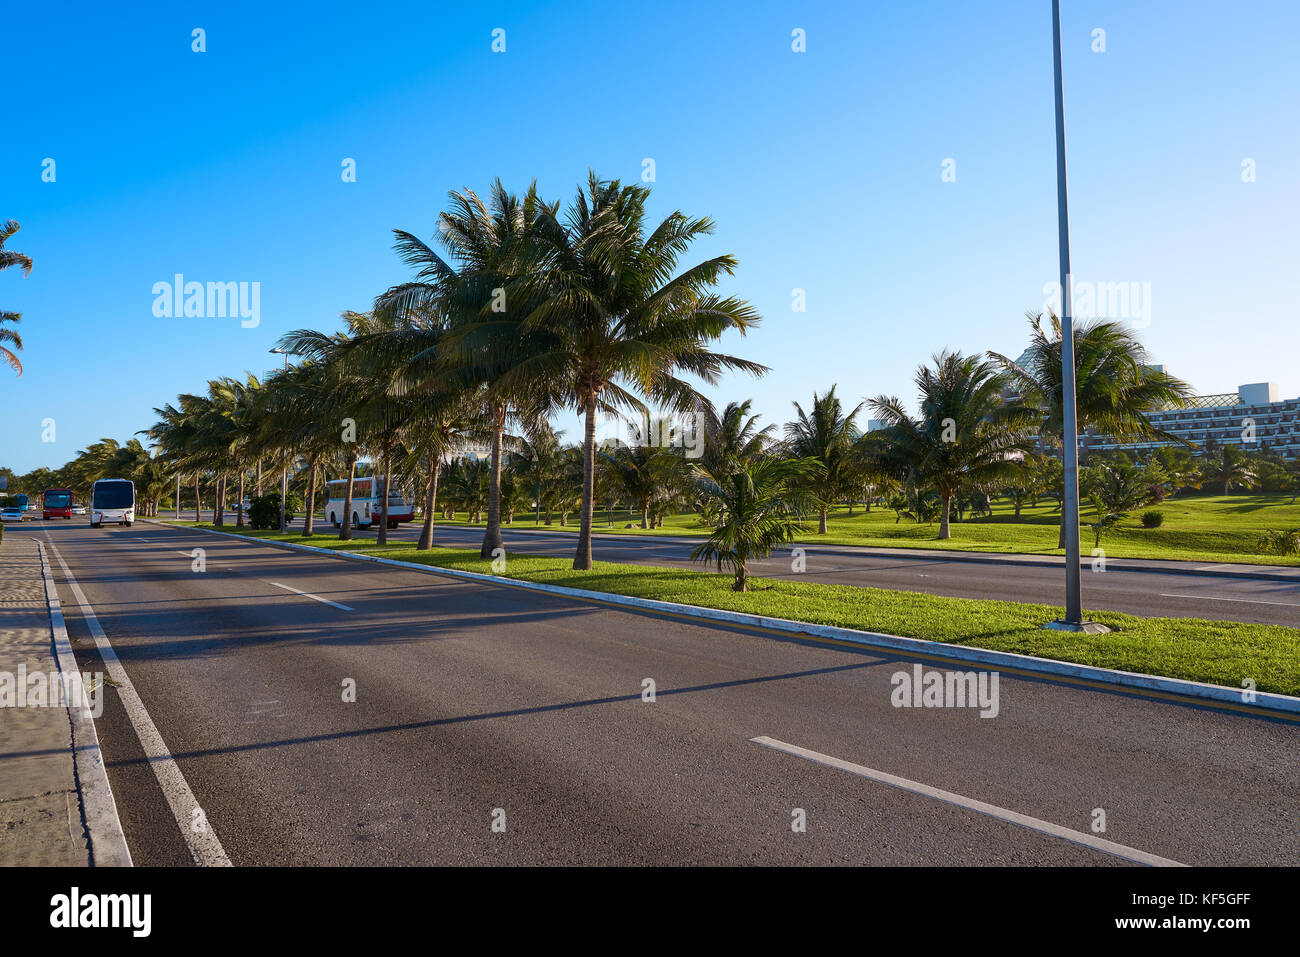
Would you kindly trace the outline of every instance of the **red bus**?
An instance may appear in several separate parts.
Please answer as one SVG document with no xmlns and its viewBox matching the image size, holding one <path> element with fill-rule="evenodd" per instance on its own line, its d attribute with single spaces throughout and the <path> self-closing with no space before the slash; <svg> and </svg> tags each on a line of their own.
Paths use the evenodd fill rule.
<svg viewBox="0 0 1300 957">
<path fill-rule="evenodd" d="M 73 494 L 71 489 L 46 489 L 43 494 L 43 520 L 48 520 L 52 517 L 62 517 L 70 520 L 72 518 Z"/>
</svg>

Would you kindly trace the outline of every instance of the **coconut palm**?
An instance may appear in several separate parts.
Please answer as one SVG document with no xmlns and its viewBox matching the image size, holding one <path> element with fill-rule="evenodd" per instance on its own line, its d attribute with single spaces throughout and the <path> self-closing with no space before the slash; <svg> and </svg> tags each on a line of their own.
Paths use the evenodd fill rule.
<svg viewBox="0 0 1300 957">
<path fill-rule="evenodd" d="M 438 328 L 428 342 L 418 343 L 413 358 L 440 358 L 436 373 L 440 389 L 480 387 L 478 393 L 491 426 L 491 491 L 481 556 L 486 558 L 502 546 L 500 523 L 500 488 L 503 450 L 516 444 L 505 432 L 510 420 L 534 421 L 546 412 L 534 400 L 535 382 L 502 375 L 527 355 L 527 341 L 507 309 L 521 309 L 511 282 L 527 268 L 530 236 L 540 214 L 555 214 L 538 196 L 534 182 L 522 198 L 510 193 L 498 180 L 493 183 L 487 203 L 470 189 L 449 192 L 450 208 L 439 215 L 440 241 L 449 249 L 450 263 L 413 234 L 395 229 L 395 247 L 406 263 L 418 270 L 414 280 L 392 287 L 375 300 L 375 314 L 392 317 L 417 311 L 446 318 L 448 335 Z"/>
<path fill-rule="evenodd" d="M 20 313 L 9 311 L 0 311 L 0 358 L 12 367 L 19 376 L 23 373 L 22 365 L 15 350 L 21 351 L 23 347 L 21 338 L 15 330 L 3 328 L 4 323 L 18 324 L 22 318 Z M 29 275 L 34 263 L 29 255 L 13 250 L 4 249 L 6 241 L 16 233 L 20 227 L 16 221 L 10 220 L 0 225 L 0 271 L 15 266 L 22 270 L 23 275 Z M 5 343 L 9 344 L 13 349 L 6 347 Z"/>
<path fill-rule="evenodd" d="M 671 415 L 696 416 L 708 402 L 679 375 L 686 372 L 714 385 L 723 370 L 734 369 L 760 374 L 767 370 L 761 365 L 711 350 L 710 345 L 729 329 L 745 333 L 760 321 L 750 304 L 711 292 L 722 277 L 733 273 L 737 262 L 730 254 L 713 257 L 678 272 L 679 260 L 696 239 L 713 231 L 713 221 L 673 212 L 650 230 L 646 215 L 649 188 L 598 179 L 594 171 L 570 204 L 562 222 L 550 209 L 539 213 L 530 247 L 532 271 L 514 286 L 527 313 L 520 322 L 519 336 L 530 343 L 528 354 L 502 377 L 504 386 L 545 392 L 545 401 L 574 408 L 584 417 L 583 476 L 579 537 L 573 567 L 579 571 L 592 568 L 591 539 L 595 480 L 597 415 L 633 411 L 648 414 L 637 392 Z"/>
<path fill-rule="evenodd" d="M 1080 433 L 1092 428 L 1121 442 L 1140 440 L 1184 441 L 1152 424 L 1147 414 L 1166 408 L 1185 406 L 1194 392 L 1187 383 L 1151 366 L 1145 349 L 1133 331 L 1117 321 L 1075 322 L 1073 329 L 1076 381 L 1076 420 Z M 1032 338 L 1023 364 L 995 352 L 987 353 L 1007 374 L 1010 386 L 1019 392 L 1022 400 L 1043 411 L 1038 432 L 1047 443 L 1060 448 L 1063 442 L 1063 378 L 1061 321 L 1055 314 L 1049 313 L 1049 331 L 1044 331 L 1042 313 L 1028 312 Z M 1058 547 L 1065 545 L 1065 517 L 1063 512 Z"/>
<path fill-rule="evenodd" d="M 651 528 L 651 513 L 656 504 L 668 494 L 676 483 L 674 476 L 684 459 L 674 450 L 642 445 L 618 448 L 601 452 L 601 463 L 626 502 L 636 506 L 641 512 L 640 528 Z"/>
<path fill-rule="evenodd" d="M 962 487 L 983 487 L 1014 480 L 1024 467 L 1021 459 L 1033 446 L 1031 430 L 1038 418 L 1033 411 L 1017 403 L 1006 402 L 1001 396 L 1007 382 L 992 363 L 978 358 L 945 351 L 933 356 L 934 367 L 921 365 L 914 378 L 919 394 L 921 417 L 911 417 L 896 397 L 879 396 L 869 401 L 871 408 L 887 423 L 888 459 L 899 474 L 906 474 L 937 492 L 941 503 L 940 539 L 950 539 L 950 514 L 954 496 Z"/>
<path fill-rule="evenodd" d="M 861 434 L 856 425 L 856 418 L 862 408 L 861 403 L 846 415 L 833 385 L 823 396 L 814 393 L 811 411 L 807 414 L 797 401 L 794 405 L 798 419 L 786 424 L 783 447 L 789 456 L 814 459 L 823 466 L 812 479 L 816 484 L 811 490 L 815 496 L 819 517 L 819 534 L 826 534 L 828 509 L 848 492 L 855 478 L 853 474 L 855 461 L 853 449 Z"/>
<path fill-rule="evenodd" d="M 724 472 L 734 463 L 752 460 L 763 454 L 772 440 L 772 434 L 776 427 L 773 423 L 761 428 L 757 424 L 761 415 L 751 413 L 752 400 L 747 399 L 742 402 L 729 402 L 720 414 L 708 414 L 705 420 L 703 452 L 701 456 L 702 464 L 716 474 Z"/>
<path fill-rule="evenodd" d="M 1213 450 L 1202 465 L 1201 475 L 1204 481 L 1216 484 L 1222 483 L 1224 496 L 1230 494 L 1233 488 L 1251 489 L 1259 485 L 1259 477 L 1251 456 L 1235 445 L 1226 445 Z"/>
<path fill-rule="evenodd" d="M 731 568 L 735 575 L 733 591 L 748 592 L 749 562 L 768 556 L 777 546 L 791 542 L 802 527 L 800 515 L 811 503 L 810 482 L 824 466 L 816 460 L 761 457 L 734 462 L 726 473 L 714 476 L 698 466 L 696 472 L 700 497 L 714 504 L 718 512 L 718 523 L 707 539 L 691 552 L 692 560 L 716 562 L 717 569 Z"/>
</svg>

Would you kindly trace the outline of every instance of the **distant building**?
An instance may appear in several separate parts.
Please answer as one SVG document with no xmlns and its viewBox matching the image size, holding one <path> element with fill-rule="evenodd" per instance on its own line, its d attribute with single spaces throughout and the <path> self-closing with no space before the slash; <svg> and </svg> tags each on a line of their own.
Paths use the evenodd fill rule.
<svg viewBox="0 0 1300 957">
<path fill-rule="evenodd" d="M 1187 408 L 1171 408 L 1147 414 L 1153 426 L 1198 446 L 1212 439 L 1221 445 L 1233 444 L 1247 450 L 1269 449 L 1288 459 L 1300 459 L 1300 398 L 1281 401 L 1279 387 L 1271 382 L 1240 385 L 1236 393 L 1197 396 L 1191 399 Z M 1118 449 L 1146 450 L 1175 443 L 1160 441 L 1117 443 L 1113 438 L 1089 429 L 1081 438 L 1081 449 L 1100 451 Z"/>
<path fill-rule="evenodd" d="M 1233 444 L 1248 450 L 1269 449 L 1288 459 L 1300 459 L 1300 398 L 1282 400 L 1276 383 L 1261 382 L 1241 385 L 1235 393 L 1204 395 L 1191 398 L 1186 408 L 1168 408 L 1147 414 L 1153 426 L 1200 447 L 1212 439 L 1221 445 Z M 1080 451 L 1147 450 L 1178 443 L 1166 441 L 1146 441 L 1119 443 L 1113 437 L 1088 429 L 1080 434 Z M 1032 349 L 1026 349 L 1016 361 L 1025 367 L 1032 360 Z M 1009 388 L 1003 391 L 1003 398 L 1014 402 L 1019 396 L 1016 390 Z M 1165 365 L 1146 365 L 1148 369 L 1165 373 Z"/>
</svg>

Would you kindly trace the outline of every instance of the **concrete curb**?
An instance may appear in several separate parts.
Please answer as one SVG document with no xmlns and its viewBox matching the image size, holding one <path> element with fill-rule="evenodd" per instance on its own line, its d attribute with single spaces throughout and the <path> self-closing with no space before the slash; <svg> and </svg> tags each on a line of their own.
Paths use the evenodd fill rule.
<svg viewBox="0 0 1300 957">
<path fill-rule="evenodd" d="M 92 866 L 133 866 L 107 775 L 93 718 L 88 708 L 82 705 L 68 705 L 67 711 L 71 726 L 76 777 L 90 845 Z M 55 657 L 62 675 L 68 676 L 70 686 L 81 701 L 85 700 L 80 674 L 70 644 L 52 571 L 43 542 L 35 539 L 39 549 Z"/>
<path fill-rule="evenodd" d="M 991 666 L 1036 675 L 1053 676 L 1189 698 L 1249 713 L 1300 715 L 1300 697 L 1264 692 L 1252 692 L 1254 701 L 1245 701 L 1246 691 L 1217 685 L 1069 663 L 1038 657 L 770 617 L 552 585 L 313 547 L 188 526 L 169 526 L 206 532 L 230 538 L 342 559 L 386 565 L 471 581 L 500 585 L 629 608 L 770 631 L 797 637 L 814 637 L 903 652 L 910 655 Z"/>
</svg>

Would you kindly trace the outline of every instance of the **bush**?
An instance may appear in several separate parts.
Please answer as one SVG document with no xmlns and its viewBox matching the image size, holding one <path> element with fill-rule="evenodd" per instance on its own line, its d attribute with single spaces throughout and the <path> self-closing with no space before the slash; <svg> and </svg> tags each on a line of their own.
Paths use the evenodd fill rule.
<svg viewBox="0 0 1300 957">
<path fill-rule="evenodd" d="M 1268 530 L 1263 533 L 1258 544 L 1258 551 L 1263 554 L 1294 555 L 1300 554 L 1300 527 L 1282 531 Z"/>
<path fill-rule="evenodd" d="M 1164 515 L 1162 511 L 1156 510 L 1150 510 L 1143 513 L 1141 517 L 1141 522 L 1143 527 L 1148 529 L 1160 527 L 1163 523 Z"/>
<path fill-rule="evenodd" d="M 250 500 L 250 506 L 247 518 L 253 529 L 273 529 L 279 527 L 280 515 L 280 493 L 276 491 L 260 496 L 253 496 Z M 285 517 L 286 523 L 291 522 L 294 518 L 295 505 L 301 504 L 295 500 L 296 496 L 291 493 L 288 498 Z"/>
</svg>

